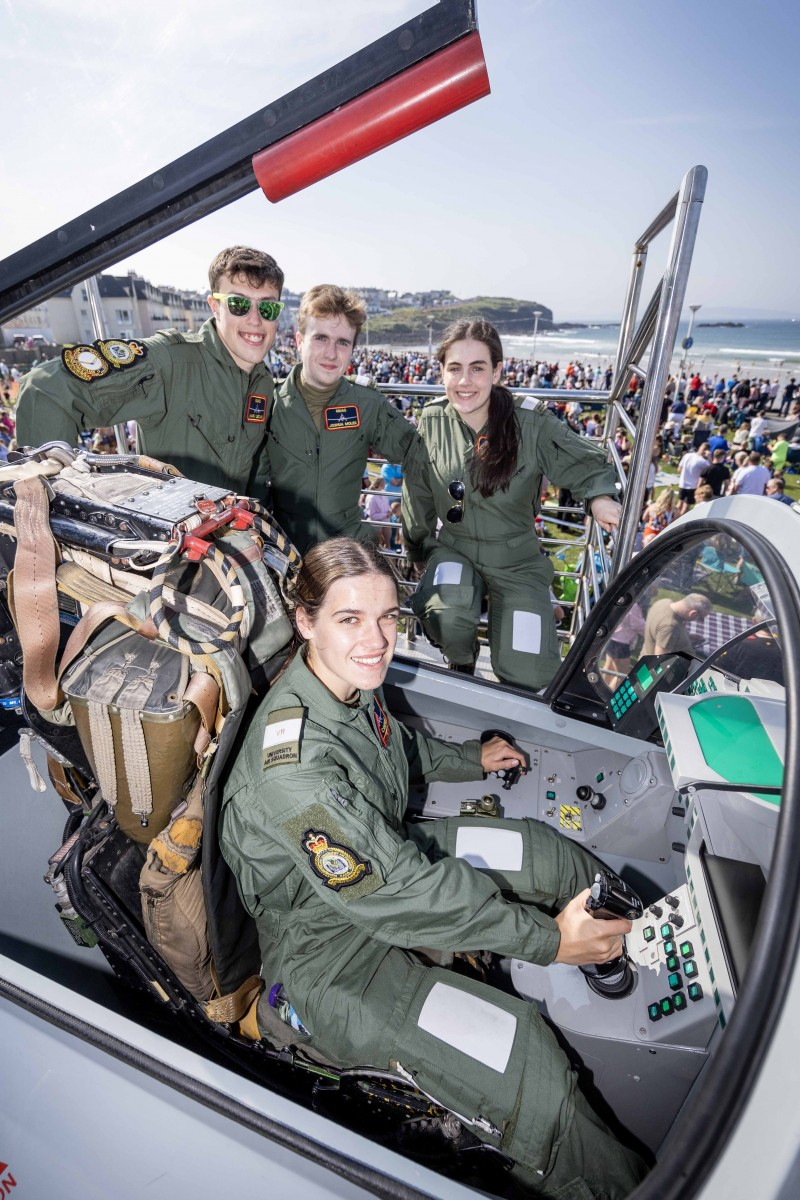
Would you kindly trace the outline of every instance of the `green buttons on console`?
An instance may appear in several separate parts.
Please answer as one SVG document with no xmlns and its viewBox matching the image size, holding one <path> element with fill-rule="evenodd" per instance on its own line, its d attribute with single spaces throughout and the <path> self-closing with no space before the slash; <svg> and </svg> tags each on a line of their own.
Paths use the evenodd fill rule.
<svg viewBox="0 0 800 1200">
<path fill-rule="evenodd" d="M 550 801 L 555 800 L 557 794 L 553 791 L 546 791 L 546 799 Z"/>
<path fill-rule="evenodd" d="M 661 1012 L 659 1004 L 658 1002 L 648 1005 L 648 1016 L 651 1021 L 657 1021 L 661 1019 Z"/>
<path fill-rule="evenodd" d="M 695 982 L 689 985 L 688 990 L 689 999 L 696 1002 L 703 998 L 703 992 L 702 987 L 699 983 Z"/>
<path fill-rule="evenodd" d="M 693 960 L 686 960 L 683 964 L 683 968 L 684 972 L 688 978 L 695 977 L 698 973 L 698 968 L 696 962 Z"/>
<path fill-rule="evenodd" d="M 679 959 L 674 955 L 669 955 L 666 959 L 666 964 L 669 971 L 676 971 L 680 964 Z"/>
<path fill-rule="evenodd" d="M 648 926 L 643 928 L 643 937 L 645 942 L 648 943 L 655 939 L 655 930 L 653 926 Z"/>
<path fill-rule="evenodd" d="M 663 939 L 671 939 L 673 932 L 672 926 L 667 923 L 660 925 L 660 934 Z"/>
<path fill-rule="evenodd" d="M 692 943 L 689 941 L 683 941 L 680 945 L 680 955 L 688 959 L 694 957 L 694 951 Z"/>
<path fill-rule="evenodd" d="M 683 1011 L 687 1006 L 686 997 L 682 991 L 677 991 L 672 997 L 674 1011 Z"/>
<path fill-rule="evenodd" d="M 673 1011 L 673 1001 L 671 997 L 665 997 L 660 1002 L 660 1009 L 662 1016 L 671 1015 Z"/>
<path fill-rule="evenodd" d="M 673 972 L 668 977 L 668 983 L 671 989 L 674 991 L 682 987 L 682 979 L 679 972 Z"/>
<path fill-rule="evenodd" d="M 663 943 L 663 948 L 665 955 L 674 955 L 676 952 L 675 946 L 675 942 L 671 938 Z"/>
</svg>

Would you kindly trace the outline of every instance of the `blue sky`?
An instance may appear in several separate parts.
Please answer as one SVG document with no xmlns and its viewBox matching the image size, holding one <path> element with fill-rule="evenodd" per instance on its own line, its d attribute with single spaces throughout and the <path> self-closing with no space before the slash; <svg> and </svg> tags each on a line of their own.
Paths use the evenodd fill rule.
<svg viewBox="0 0 800 1200">
<path fill-rule="evenodd" d="M 797 203 L 800 192 L 799 6 L 776 0 L 754 3 L 726 0 L 478 0 L 478 15 L 493 95 L 276 206 L 257 193 L 121 264 L 159 282 L 202 289 L 208 262 L 222 245 L 245 241 L 273 252 L 296 291 L 323 280 L 412 290 L 447 286 L 458 295 L 511 295 L 546 303 L 560 320 L 619 316 L 634 242 L 696 163 L 708 167 L 709 179 L 687 299 L 704 304 L 704 311 L 800 315 Z M 264 0 L 244 7 L 203 0 L 177 0 L 170 6 L 143 0 L 123 15 L 94 0 L 1 0 L 0 51 L 6 108 L 0 258 L 129 185 L 430 6 L 423 0 Z M 652 246 L 646 294 L 666 260 L 668 234 Z"/>
</svg>

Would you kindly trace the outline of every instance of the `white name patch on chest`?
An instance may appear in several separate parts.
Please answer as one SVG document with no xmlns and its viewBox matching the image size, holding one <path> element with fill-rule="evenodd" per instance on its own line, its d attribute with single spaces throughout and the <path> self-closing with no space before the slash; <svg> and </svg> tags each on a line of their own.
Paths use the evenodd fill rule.
<svg viewBox="0 0 800 1200">
<path fill-rule="evenodd" d="M 501 1008 L 475 996 L 438 981 L 431 989 L 423 1005 L 418 1021 L 418 1027 L 470 1057 L 499 1072 L 504 1072 L 510 1058 L 517 1026 L 517 1018 Z"/>
<path fill-rule="evenodd" d="M 295 742 L 299 739 L 303 723 L 302 717 L 287 720 L 279 724 L 269 724 L 265 726 L 263 745 L 264 749 L 290 742 Z"/>
</svg>

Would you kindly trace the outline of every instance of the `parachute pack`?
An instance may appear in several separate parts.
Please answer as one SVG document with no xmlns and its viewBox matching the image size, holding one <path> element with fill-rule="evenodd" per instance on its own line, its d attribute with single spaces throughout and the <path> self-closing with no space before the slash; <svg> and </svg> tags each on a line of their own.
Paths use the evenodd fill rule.
<svg viewBox="0 0 800 1200">
<path fill-rule="evenodd" d="M 158 961 L 142 966 L 153 948 L 212 1021 L 237 1021 L 258 993 L 260 961 L 254 933 L 214 837 L 202 838 L 203 826 L 215 828 L 218 776 L 254 688 L 266 686 L 283 663 L 292 632 L 280 590 L 300 559 L 282 532 L 255 501 L 186 479 L 164 463 L 134 455 L 93 455 L 53 442 L 0 468 L 0 621 L 0 695 L 5 711 L 22 716 L 21 749 L 35 787 L 44 788 L 31 755 L 31 742 L 43 744 L 51 781 L 69 809 L 68 836 L 49 863 L 60 915 L 77 942 L 94 944 L 113 931 L 112 945 L 130 949 L 124 964 L 105 953 L 120 974 L 138 973 L 161 998 L 174 990 L 174 980 L 159 978 Z M 98 915 L 98 904 L 111 924 L 121 897 L 138 922 L 118 914 L 120 928 L 111 930 Z"/>
</svg>

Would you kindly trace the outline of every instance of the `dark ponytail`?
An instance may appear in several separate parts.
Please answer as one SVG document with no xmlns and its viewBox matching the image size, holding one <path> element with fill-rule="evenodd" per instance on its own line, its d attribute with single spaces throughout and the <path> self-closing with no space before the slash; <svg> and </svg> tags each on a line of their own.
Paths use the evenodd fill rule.
<svg viewBox="0 0 800 1200">
<path fill-rule="evenodd" d="M 471 483 L 482 496 L 489 497 L 499 490 L 506 491 L 516 470 L 519 447 L 519 428 L 512 395 L 508 388 L 497 383 L 491 389 L 486 443 L 474 457 L 471 466 Z M 483 343 L 488 348 L 493 368 L 503 362 L 502 342 L 496 330 L 486 319 L 461 319 L 447 328 L 435 356 L 443 367 L 451 346 L 458 341 L 470 339 Z"/>
</svg>

